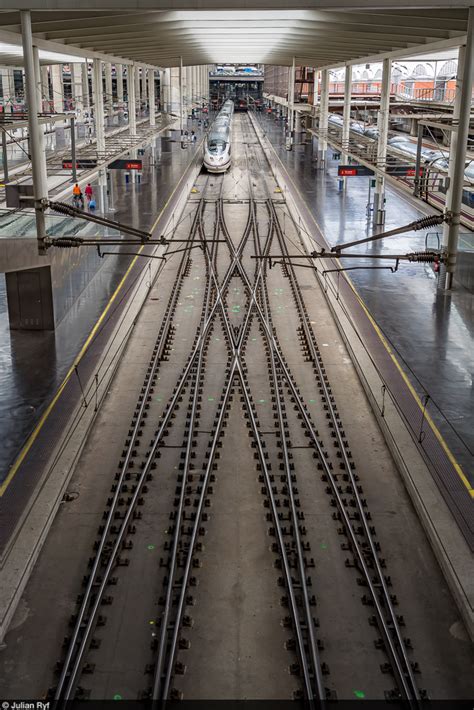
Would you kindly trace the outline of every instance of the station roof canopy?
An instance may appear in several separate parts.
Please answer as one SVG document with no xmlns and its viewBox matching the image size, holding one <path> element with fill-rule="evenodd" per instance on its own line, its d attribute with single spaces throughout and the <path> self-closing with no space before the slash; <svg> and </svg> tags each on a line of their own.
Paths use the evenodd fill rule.
<svg viewBox="0 0 474 710">
<path fill-rule="evenodd" d="M 399 1 L 395 10 L 393 0 L 210 0 L 80 0 L 0 0 L 0 42 L 21 44 L 20 8 L 31 9 L 34 40 L 41 49 L 80 57 L 97 56 L 110 61 L 136 62 L 158 67 L 177 66 L 180 55 L 185 65 L 231 62 L 247 62 L 290 65 L 294 56 L 297 64 L 318 67 L 331 67 L 380 60 L 388 56 L 397 57 L 437 51 L 458 46 L 466 41 L 468 9 L 473 0 L 431 0 Z M 15 10 L 5 9 L 14 2 Z M 252 4 L 252 9 L 241 8 Z"/>
</svg>

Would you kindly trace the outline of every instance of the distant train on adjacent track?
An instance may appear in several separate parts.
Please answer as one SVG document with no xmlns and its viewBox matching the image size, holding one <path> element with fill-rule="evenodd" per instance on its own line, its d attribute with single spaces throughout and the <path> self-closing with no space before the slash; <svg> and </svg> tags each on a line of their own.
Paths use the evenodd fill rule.
<svg viewBox="0 0 474 710">
<path fill-rule="evenodd" d="M 447 186 L 448 158 L 449 150 L 440 151 L 423 146 L 421 150 L 421 166 L 423 173 L 422 188 L 420 192 L 420 197 L 440 210 L 444 209 Z M 395 170 L 397 165 L 415 164 L 417 149 L 416 141 L 412 140 L 406 134 L 392 135 L 388 141 L 388 156 L 387 165 L 388 169 Z M 461 219 L 462 223 L 471 229 L 474 223 L 474 160 L 466 159 L 464 178 L 465 182 L 463 190 Z M 350 120 L 350 132 L 370 141 L 376 141 L 378 137 L 378 129 L 373 126 L 367 127 L 358 121 Z M 343 118 L 337 114 L 329 114 L 329 124 L 342 130 Z M 407 178 L 400 178 L 400 182 L 412 185 Z"/>
<path fill-rule="evenodd" d="M 217 173 L 225 172 L 231 166 L 232 121 L 234 110 L 234 102 L 228 99 L 223 105 L 219 113 L 211 126 L 205 141 L 203 165 L 208 172 Z"/>
</svg>

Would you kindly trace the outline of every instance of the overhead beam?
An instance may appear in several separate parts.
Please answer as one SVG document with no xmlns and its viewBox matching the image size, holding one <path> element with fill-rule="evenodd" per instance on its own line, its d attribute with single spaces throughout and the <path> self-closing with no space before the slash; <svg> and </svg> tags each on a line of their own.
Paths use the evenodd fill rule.
<svg viewBox="0 0 474 710">
<path fill-rule="evenodd" d="M 129 65 L 133 61 L 127 58 L 90 50 L 85 50 L 72 45 L 46 40 L 34 36 L 34 42 L 37 47 L 42 50 L 84 58 L 94 59 L 95 58 L 107 62 L 124 64 Z M 18 46 L 22 46 L 22 40 L 21 35 L 0 29 L 0 41 Z M 159 68 L 154 65 L 149 68 Z"/>
</svg>

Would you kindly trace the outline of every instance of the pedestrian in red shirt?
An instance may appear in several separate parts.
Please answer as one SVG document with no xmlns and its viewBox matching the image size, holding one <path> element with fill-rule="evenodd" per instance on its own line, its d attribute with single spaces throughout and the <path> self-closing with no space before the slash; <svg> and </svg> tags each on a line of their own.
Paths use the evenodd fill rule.
<svg viewBox="0 0 474 710">
<path fill-rule="evenodd" d="M 93 189 L 90 183 L 88 183 L 84 191 L 87 201 L 88 206 L 89 206 L 93 196 Z"/>
</svg>

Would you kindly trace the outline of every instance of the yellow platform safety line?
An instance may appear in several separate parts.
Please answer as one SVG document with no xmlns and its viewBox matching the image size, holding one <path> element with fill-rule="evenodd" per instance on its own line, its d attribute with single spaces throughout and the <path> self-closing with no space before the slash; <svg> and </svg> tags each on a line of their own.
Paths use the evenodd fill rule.
<svg viewBox="0 0 474 710">
<path fill-rule="evenodd" d="M 0 486 L 0 498 L 2 497 L 13 479 L 40 432 L 44 424 L 57 402 L 75 369 L 83 357 L 101 324 L 121 289 L 144 247 L 143 244 L 139 249 L 137 254 L 133 259 L 108 302 L 104 310 L 97 321 L 58 389 L 36 426 L 24 445 L 9 471 L 8 475 Z M 172 199 L 176 191 L 183 180 L 189 167 L 189 163 L 185 172 L 181 177 L 157 217 L 150 231 L 152 233 L 165 210 Z"/>
<path fill-rule="evenodd" d="M 474 489 L 467 478 L 460 465 L 429 414 L 424 412 L 425 408 L 412 384 L 386 340 L 375 320 L 357 291 L 349 276 L 343 274 L 355 295 L 381 341 L 398 370 L 419 408 L 424 414 L 426 420 L 441 445 L 453 467 L 467 490 L 471 498 L 474 498 Z M 293 187 L 304 204 L 304 199 L 300 191 L 288 173 L 286 173 Z M 324 233 L 313 214 L 308 210 L 309 213 L 320 234 L 324 237 Z M 284 166 L 278 155 L 276 156 L 285 173 Z"/>
</svg>

